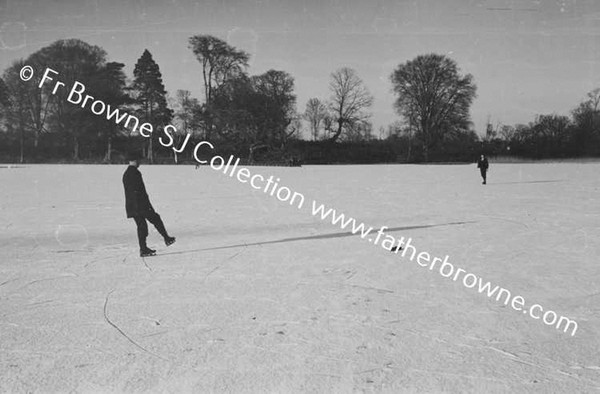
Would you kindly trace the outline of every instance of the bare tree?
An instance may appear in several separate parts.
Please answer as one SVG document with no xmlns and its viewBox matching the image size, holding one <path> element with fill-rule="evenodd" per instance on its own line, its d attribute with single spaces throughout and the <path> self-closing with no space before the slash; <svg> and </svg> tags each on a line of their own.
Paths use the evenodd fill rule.
<svg viewBox="0 0 600 394">
<path fill-rule="evenodd" d="M 249 54 L 241 50 L 238 50 L 217 37 L 206 35 L 197 35 L 189 38 L 189 46 L 202 66 L 202 72 L 205 91 L 205 118 L 207 133 L 207 138 L 210 138 L 213 124 L 212 119 L 212 108 L 214 92 L 217 89 L 229 80 L 238 76 L 243 73 L 248 64 L 249 58 Z"/>
<path fill-rule="evenodd" d="M 290 139 L 298 139 L 301 133 L 302 129 L 301 115 L 295 115 L 291 120 L 289 124 L 282 135 L 283 138 L 282 143 L 282 149 L 287 144 Z"/>
<path fill-rule="evenodd" d="M 263 141 L 275 146 L 284 147 L 288 139 L 296 131 L 290 132 L 289 127 L 296 117 L 296 96 L 294 93 L 294 78 L 286 72 L 271 69 L 260 75 L 251 77 L 254 92 L 255 92 L 253 99 L 256 103 L 260 103 L 262 108 L 254 112 L 254 118 L 258 121 L 258 125 L 261 130 L 260 137 Z"/>
<path fill-rule="evenodd" d="M 187 90 L 177 90 L 173 104 L 175 121 L 177 128 L 177 133 L 173 134 L 174 143 L 174 147 L 173 151 L 175 164 L 178 164 L 178 154 L 181 153 L 187 144 L 191 135 L 198 130 L 200 121 L 199 120 L 200 105 L 197 99 L 191 96 L 191 92 Z"/>
<path fill-rule="evenodd" d="M 334 121 L 330 113 L 327 113 L 324 118 L 323 121 L 323 127 L 325 131 L 325 134 L 327 139 L 331 139 L 331 135 L 335 134 L 334 127 Z"/>
<path fill-rule="evenodd" d="M 37 144 L 41 133 L 47 124 L 46 119 L 50 102 L 51 95 L 43 94 L 45 90 L 36 88 L 39 81 L 34 79 L 35 84 L 27 83 L 22 80 L 19 75 L 19 71 L 26 63 L 22 60 L 16 62 L 4 72 L 4 78 L 9 96 L 9 104 L 6 108 L 6 124 L 8 132 L 18 135 L 20 150 L 20 163 L 23 163 L 25 159 L 25 139 L 31 134 L 34 138 L 34 148 L 37 148 Z M 45 105 L 36 107 L 35 103 L 41 103 L 44 96 Z M 36 123 L 36 120 L 42 120 L 41 124 Z M 38 124 L 41 128 L 37 128 Z"/>
<path fill-rule="evenodd" d="M 552 114 L 550 115 L 537 115 L 535 121 L 533 124 L 532 129 L 537 136 L 552 141 L 562 142 L 567 136 L 568 128 L 571 123 L 570 119 L 566 116 Z"/>
<path fill-rule="evenodd" d="M 205 90 L 205 99 L 207 103 L 211 102 L 212 95 L 213 91 L 225 82 L 229 78 L 234 76 L 248 66 L 249 55 L 244 51 L 235 49 L 224 41 L 216 37 L 208 35 L 198 35 L 189 38 L 189 46 L 199 61 L 202 65 L 203 79 Z"/>
<path fill-rule="evenodd" d="M 597 121 L 600 116 L 600 88 L 596 88 L 587 94 L 588 99 L 580 104 L 572 113 L 574 122 L 588 134 L 592 135 L 598 133 L 595 126 L 598 122 Z"/>
<path fill-rule="evenodd" d="M 514 137 L 516 133 L 516 130 L 514 126 L 508 125 L 502 125 L 500 128 L 499 134 L 501 138 L 505 141 L 511 141 Z"/>
<path fill-rule="evenodd" d="M 589 103 L 590 103 L 591 108 L 595 111 L 599 111 L 598 110 L 600 106 L 600 88 L 596 88 L 587 94 Z"/>
<path fill-rule="evenodd" d="M 338 125 L 330 139 L 332 141 L 337 140 L 344 130 L 350 128 L 359 122 L 363 122 L 370 118 L 370 113 L 364 112 L 373 105 L 373 98 L 361 80 L 353 69 L 345 67 L 336 71 L 331 74 L 331 81 L 329 86 L 332 93 L 330 108 L 333 118 L 332 120 Z"/>
<path fill-rule="evenodd" d="M 373 127 L 371 123 L 367 121 L 353 123 L 342 136 L 343 140 L 347 142 L 360 142 L 372 140 L 373 136 L 372 131 Z"/>
<path fill-rule="evenodd" d="M 412 60 L 398 66 L 391 76 L 394 91 L 398 96 L 395 105 L 399 114 L 404 117 L 409 125 L 415 127 L 418 135 L 422 141 L 425 160 L 428 160 L 428 151 L 440 141 L 445 133 L 453 133 L 467 130 L 470 125 L 469 109 L 476 95 L 476 87 L 470 74 L 463 76 L 459 74 L 456 62 L 442 55 L 430 54 L 419 56 Z"/>
<path fill-rule="evenodd" d="M 309 123 L 312 136 L 313 140 L 317 140 L 321 124 L 322 124 L 327 115 L 327 107 L 317 98 L 312 98 L 308 100 L 306 105 L 306 109 L 303 116 Z"/>
</svg>

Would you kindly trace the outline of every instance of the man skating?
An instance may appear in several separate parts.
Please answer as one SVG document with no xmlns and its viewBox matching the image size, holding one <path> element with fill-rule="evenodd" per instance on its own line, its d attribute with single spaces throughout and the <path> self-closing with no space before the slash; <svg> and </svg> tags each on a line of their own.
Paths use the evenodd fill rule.
<svg viewBox="0 0 600 394">
<path fill-rule="evenodd" d="M 156 213 L 149 200 L 141 174 L 138 169 L 139 165 L 140 157 L 135 154 L 128 155 L 129 165 L 122 177 L 125 193 L 127 218 L 133 218 L 137 226 L 137 232 L 140 250 L 140 257 L 152 256 L 156 251 L 149 248 L 146 244 L 146 239 L 148 235 L 148 226 L 146 220 L 153 224 L 163 238 L 166 245 L 169 246 L 175 242 L 175 238 L 168 235 L 160 216 Z"/>
<path fill-rule="evenodd" d="M 481 175 L 483 179 L 483 180 L 482 184 L 486 185 L 487 172 L 489 165 L 487 158 L 482 154 L 479 159 L 477 165 L 477 166 L 480 170 Z"/>
</svg>

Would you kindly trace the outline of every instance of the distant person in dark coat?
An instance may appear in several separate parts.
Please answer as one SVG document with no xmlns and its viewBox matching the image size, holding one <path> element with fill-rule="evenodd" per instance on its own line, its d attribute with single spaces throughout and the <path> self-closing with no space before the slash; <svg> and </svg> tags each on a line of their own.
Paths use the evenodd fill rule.
<svg viewBox="0 0 600 394">
<path fill-rule="evenodd" d="M 481 155 L 478 161 L 477 166 L 480 170 L 481 175 L 483 179 L 483 180 L 482 184 L 486 185 L 487 173 L 487 172 L 489 165 L 487 158 L 483 155 Z"/>
<path fill-rule="evenodd" d="M 140 257 L 152 256 L 156 251 L 149 248 L 146 244 L 146 239 L 148 235 L 148 227 L 146 220 L 153 224 L 156 229 L 164 239 L 165 244 L 168 246 L 175 242 L 175 238 L 168 235 L 160 216 L 155 211 L 151 204 L 145 188 L 141 173 L 138 169 L 139 165 L 140 157 L 135 154 L 128 155 L 129 165 L 122 177 L 125 193 L 127 218 L 133 218 L 137 226 L 137 231 L 140 250 Z"/>
</svg>

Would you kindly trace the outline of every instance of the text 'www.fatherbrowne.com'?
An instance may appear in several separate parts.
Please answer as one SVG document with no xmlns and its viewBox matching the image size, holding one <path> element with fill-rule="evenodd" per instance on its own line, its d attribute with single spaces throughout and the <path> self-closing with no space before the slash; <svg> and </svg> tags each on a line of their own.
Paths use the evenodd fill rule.
<svg viewBox="0 0 600 394">
<path fill-rule="evenodd" d="M 427 252 L 423 251 L 419 253 L 411 243 L 412 239 L 401 237 L 397 239 L 389 234 L 385 234 L 386 226 L 381 227 L 374 235 L 372 227 L 368 227 L 363 223 L 358 223 L 353 217 L 347 217 L 342 213 L 337 213 L 335 209 L 328 209 L 322 204 L 318 205 L 316 201 L 312 202 L 312 214 L 323 220 L 329 219 L 333 225 L 337 225 L 342 229 L 346 229 L 366 240 L 387 250 L 397 254 L 402 250 L 401 256 L 405 258 L 408 253 L 411 263 L 415 258 L 418 265 L 431 271 L 436 270 L 442 276 L 455 282 L 459 281 L 467 288 L 475 288 L 479 293 L 484 294 L 499 301 L 503 300 L 504 305 L 510 305 L 515 310 L 527 315 L 536 320 L 541 320 L 545 325 L 552 326 L 566 333 L 571 329 L 571 336 L 574 336 L 578 328 L 577 322 L 564 316 L 559 315 L 551 310 L 545 310 L 540 304 L 527 305 L 525 300 L 521 295 L 513 296 L 509 290 L 493 285 L 489 282 L 485 282 L 479 277 L 460 268 L 456 268 L 452 263 L 448 262 L 449 257 L 447 254 L 444 259 L 433 257 Z"/>
</svg>

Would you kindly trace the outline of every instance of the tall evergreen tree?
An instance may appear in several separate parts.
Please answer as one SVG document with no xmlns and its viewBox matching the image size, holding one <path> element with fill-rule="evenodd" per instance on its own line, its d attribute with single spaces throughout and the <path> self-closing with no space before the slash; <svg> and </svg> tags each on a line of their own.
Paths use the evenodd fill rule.
<svg viewBox="0 0 600 394">
<path fill-rule="evenodd" d="M 127 104 L 131 104 L 131 99 L 125 90 L 126 86 L 126 77 L 123 71 L 125 64 L 116 62 L 108 62 L 94 77 L 94 85 L 97 85 L 95 97 L 102 100 L 113 108 L 117 108 Z M 122 126 L 117 125 L 114 121 L 110 121 L 106 120 L 104 125 L 98 129 L 98 137 L 106 143 L 106 150 L 104 154 L 104 162 L 110 162 L 112 154 L 112 145 L 113 141 L 122 130 Z"/>
<path fill-rule="evenodd" d="M 134 70 L 134 80 L 131 88 L 133 92 L 137 108 L 136 111 L 141 122 L 146 122 L 152 124 L 154 132 L 149 138 L 147 153 L 148 160 L 152 163 L 154 159 L 153 151 L 154 141 L 158 139 L 158 135 L 157 130 L 166 125 L 171 121 L 173 114 L 172 110 L 168 108 L 165 88 L 163 84 L 162 77 L 158 64 L 154 61 L 150 52 L 146 49 L 136 63 Z"/>
</svg>

